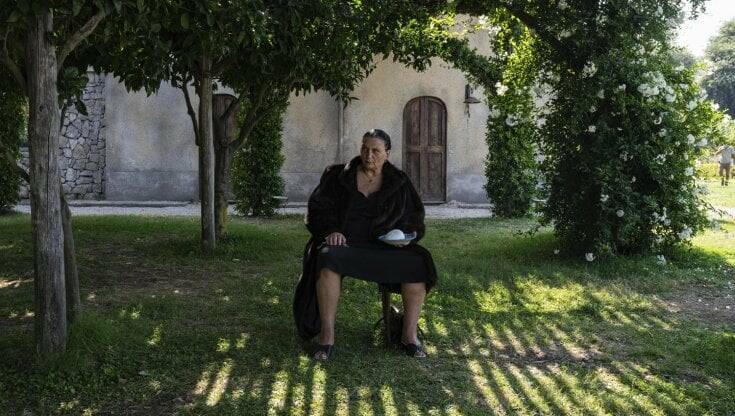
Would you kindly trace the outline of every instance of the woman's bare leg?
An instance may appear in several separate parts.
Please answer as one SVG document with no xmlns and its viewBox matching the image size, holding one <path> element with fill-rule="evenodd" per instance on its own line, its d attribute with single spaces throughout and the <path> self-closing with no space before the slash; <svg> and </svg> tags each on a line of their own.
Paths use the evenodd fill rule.
<svg viewBox="0 0 735 416">
<path fill-rule="evenodd" d="M 327 268 L 322 268 L 320 272 L 320 276 L 316 284 L 318 304 L 321 321 L 321 331 L 319 335 L 319 344 L 324 345 L 329 345 L 334 344 L 334 333 L 337 307 L 339 299 L 341 287 L 341 276 L 337 273 Z"/>
<path fill-rule="evenodd" d="M 403 343 L 409 343 L 418 344 L 417 329 L 418 320 L 426 293 L 426 287 L 424 282 L 418 283 L 405 283 L 401 285 L 401 289 L 404 311 L 404 317 L 402 339 Z"/>
</svg>

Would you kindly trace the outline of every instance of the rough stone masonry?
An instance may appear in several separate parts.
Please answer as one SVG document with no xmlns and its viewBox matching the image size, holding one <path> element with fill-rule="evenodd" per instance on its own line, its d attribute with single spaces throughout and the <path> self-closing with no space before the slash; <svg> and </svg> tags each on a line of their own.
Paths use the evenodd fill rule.
<svg viewBox="0 0 735 416">
<path fill-rule="evenodd" d="M 82 94 L 82 100 L 87 109 L 87 116 L 83 115 L 74 107 L 70 107 L 65 114 L 61 131 L 59 163 L 60 173 L 63 189 L 68 199 L 76 199 L 99 200 L 105 199 L 105 185 L 106 147 L 104 117 L 105 113 L 105 105 L 104 96 L 105 80 L 104 75 L 88 72 L 89 80 Z M 21 165 L 28 170 L 29 164 L 29 152 L 27 147 L 21 147 Z M 20 195 L 22 199 L 29 199 L 29 186 L 24 183 L 21 188 Z"/>
</svg>

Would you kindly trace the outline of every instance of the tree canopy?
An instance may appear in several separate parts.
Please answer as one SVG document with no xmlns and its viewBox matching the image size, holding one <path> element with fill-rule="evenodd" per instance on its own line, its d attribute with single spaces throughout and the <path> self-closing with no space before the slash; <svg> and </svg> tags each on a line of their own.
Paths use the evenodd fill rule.
<svg viewBox="0 0 735 416">
<path fill-rule="evenodd" d="M 707 91 L 714 101 L 718 103 L 731 117 L 735 117 L 735 20 L 731 20 L 723 24 L 717 35 L 711 38 L 705 51 L 705 55 L 711 66 L 710 71 L 703 79 L 703 83 Z"/>
</svg>

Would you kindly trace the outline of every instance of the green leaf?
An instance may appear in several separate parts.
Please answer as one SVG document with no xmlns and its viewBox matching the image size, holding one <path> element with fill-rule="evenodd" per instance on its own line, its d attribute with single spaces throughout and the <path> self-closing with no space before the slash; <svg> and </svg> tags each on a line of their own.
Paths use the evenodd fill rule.
<svg viewBox="0 0 735 416">
<path fill-rule="evenodd" d="M 73 16 L 77 16 L 80 12 L 83 5 L 83 0 L 74 0 L 72 3 L 72 12 Z"/>
<path fill-rule="evenodd" d="M 6 22 L 7 23 L 16 23 L 19 19 L 20 15 L 18 11 L 16 10 L 14 10 L 7 19 Z"/>
<path fill-rule="evenodd" d="M 189 29 L 189 17 L 187 13 L 181 15 L 180 22 L 183 29 Z"/>
</svg>

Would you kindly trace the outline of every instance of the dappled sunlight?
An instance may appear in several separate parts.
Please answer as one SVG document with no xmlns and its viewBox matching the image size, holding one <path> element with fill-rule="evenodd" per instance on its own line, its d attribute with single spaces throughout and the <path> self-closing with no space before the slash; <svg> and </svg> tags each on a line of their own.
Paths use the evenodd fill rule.
<svg viewBox="0 0 735 416">
<path fill-rule="evenodd" d="M 391 387 L 387 385 L 382 385 L 379 390 L 381 402 L 384 414 L 389 415 L 397 415 L 399 414 L 393 394 Z"/>
<path fill-rule="evenodd" d="M 371 392 L 369 387 L 363 385 L 357 388 L 357 397 L 358 395 L 357 410 L 356 408 L 358 414 L 363 415 L 374 416 L 375 413 L 372 407 L 373 399 Z"/>
<path fill-rule="evenodd" d="M 518 385 L 523 395 L 528 398 L 535 408 L 544 413 L 551 413 L 551 409 L 547 403 L 544 400 L 539 391 L 535 389 L 530 380 L 523 374 L 519 368 L 511 363 L 507 363 L 505 367 L 510 377 L 514 380 L 514 384 Z"/>
<path fill-rule="evenodd" d="M 250 335 L 246 333 L 241 333 L 237 339 L 235 343 L 235 347 L 240 350 L 245 349 L 249 339 L 250 339 Z"/>
<path fill-rule="evenodd" d="M 231 359 L 227 359 L 222 364 L 210 388 L 206 403 L 209 406 L 214 406 L 220 401 L 227 388 L 233 365 L 233 361 Z"/>
<path fill-rule="evenodd" d="M 159 239 L 144 238 L 122 255 L 115 251 L 121 240 L 103 247 L 115 259 L 105 271 L 99 258 L 90 264 L 80 258 L 85 281 L 81 298 L 98 315 L 93 336 L 70 344 L 69 362 L 88 367 L 59 370 L 59 383 L 43 382 L 30 371 L 30 380 L 56 395 L 55 405 L 81 397 L 73 412 L 86 408 L 104 414 L 120 410 L 97 398 L 123 386 L 137 412 L 221 415 L 241 414 L 338 416 L 397 415 L 453 416 L 457 415 L 614 414 L 713 414 L 729 405 L 730 369 L 707 369 L 703 363 L 716 353 L 714 365 L 731 362 L 722 354 L 730 344 L 720 338 L 733 336 L 720 326 L 717 333 L 679 313 L 671 313 L 655 288 L 624 282 L 618 274 L 600 277 L 594 265 L 570 263 L 532 246 L 538 239 L 507 245 L 516 236 L 474 232 L 473 225 L 492 232 L 495 222 L 464 222 L 474 241 L 461 241 L 468 252 L 456 257 L 458 245 L 452 247 L 438 286 L 428 297 L 421 322 L 429 358 L 414 361 L 398 350 L 384 348 L 380 332 L 371 326 L 380 315 L 380 303 L 374 286 L 363 282 L 346 285 L 340 307 L 335 355 L 328 363 L 315 362 L 302 352 L 293 330 L 291 296 L 297 277 L 302 241 L 291 251 L 279 248 L 277 256 L 256 245 L 244 228 L 279 239 L 304 236 L 302 230 L 270 232 L 247 223 L 216 259 L 186 254 L 196 242 L 169 228 Z M 32 322 L 28 305 L 17 302 L 0 311 L 0 332 L 17 321 Z M 0 269 L 8 278 L 0 278 L 0 289 L 27 291 L 32 303 L 32 280 Z M 0 337 L 2 352 L 12 352 L 31 345 L 32 331 L 25 324 L 22 336 Z M 646 281 L 656 281 L 658 270 L 645 261 L 621 263 Z M 133 272 L 125 263 L 134 254 L 144 256 Z M 153 247 L 154 241 L 178 242 L 174 248 Z M 504 258 L 511 246 L 522 249 L 514 259 Z M 79 389 L 75 396 L 57 386 L 65 383 Z M 242 246 L 258 250 L 257 254 L 241 254 Z M 553 247 L 549 236 L 543 236 L 544 250 Z M 453 234 L 451 226 L 439 224 L 447 235 Z M 703 271 L 695 281 L 708 285 Z M 673 274 L 691 271 L 660 269 Z M 489 257 L 476 259 L 473 250 Z M 698 342 L 698 334 L 713 340 Z M 26 378 L 24 367 L 16 372 Z M 700 346 L 708 352 L 696 355 Z"/>
<path fill-rule="evenodd" d="M 584 286 L 578 283 L 567 282 L 560 286 L 554 287 L 532 276 L 514 279 L 514 295 L 527 310 L 538 313 L 551 312 L 562 312 L 576 310 L 586 303 L 586 294 Z"/>
<path fill-rule="evenodd" d="M 162 330 L 162 326 L 163 325 L 159 324 L 157 325 L 156 325 L 152 332 L 150 336 L 146 341 L 147 344 L 151 346 L 158 346 L 161 340 Z"/>
<path fill-rule="evenodd" d="M 326 371 L 320 367 L 315 366 L 311 368 L 312 372 L 311 387 L 309 399 L 309 405 L 308 414 L 314 416 L 325 416 L 325 397 L 327 393 L 325 390 L 327 375 Z"/>
<path fill-rule="evenodd" d="M 623 396 L 632 399 L 635 410 L 631 409 L 634 413 L 641 414 L 658 415 L 664 412 L 646 397 L 639 394 L 625 384 L 616 376 L 605 367 L 597 367 L 594 372 L 595 376 L 603 387 L 618 396 Z M 629 403 L 623 403 L 624 406 L 630 408 Z"/>
<path fill-rule="evenodd" d="M 196 396 L 200 396 L 204 395 L 208 388 L 215 366 L 215 364 L 210 364 L 201 374 L 197 383 L 195 387 L 191 393 Z"/>
<path fill-rule="evenodd" d="M 287 394 L 289 390 L 289 384 L 290 374 L 285 368 L 276 373 L 272 384 L 270 388 L 270 391 L 267 410 L 269 415 L 274 415 L 285 409 Z"/>
<path fill-rule="evenodd" d="M 341 386 L 336 389 L 335 394 L 334 392 L 336 405 L 335 414 L 342 415 L 350 415 L 350 394 L 346 387 Z"/>
<path fill-rule="evenodd" d="M 646 395 L 659 405 L 665 408 L 666 412 L 670 414 L 686 415 L 687 413 L 672 399 L 671 394 L 679 394 L 675 390 L 674 386 L 661 380 L 657 375 L 652 374 L 640 365 L 633 363 L 612 362 L 611 366 L 614 370 L 620 379 L 625 381 L 629 385 L 634 386 L 640 393 Z M 702 407 L 697 407 L 697 413 L 704 413 Z M 651 388 L 656 390 L 651 392 Z M 641 389 L 645 386 L 645 390 Z"/>
<path fill-rule="evenodd" d="M 15 279 L 8 277 L 0 277 L 0 290 L 8 288 L 17 289 L 24 285 L 33 283 L 33 279 Z"/>
</svg>

